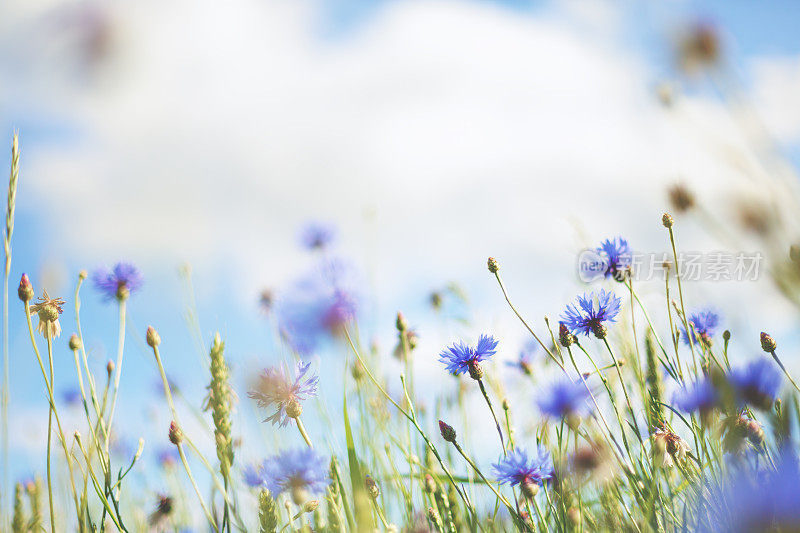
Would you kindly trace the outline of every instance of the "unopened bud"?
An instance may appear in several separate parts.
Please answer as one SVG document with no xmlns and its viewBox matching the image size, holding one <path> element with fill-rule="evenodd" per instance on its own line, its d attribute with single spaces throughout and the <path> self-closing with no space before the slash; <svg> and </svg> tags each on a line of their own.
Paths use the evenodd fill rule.
<svg viewBox="0 0 800 533">
<path fill-rule="evenodd" d="M 106 368 L 108 376 L 111 376 L 115 369 L 115 364 L 113 360 L 108 360 Z"/>
<path fill-rule="evenodd" d="M 371 476 L 367 475 L 365 479 L 365 486 L 367 494 L 372 500 L 377 500 L 380 495 L 380 489 L 377 483 Z"/>
<path fill-rule="evenodd" d="M 307 513 L 311 513 L 317 509 L 319 505 L 319 501 L 317 500 L 309 500 L 304 503 L 303 508 L 303 512 Z"/>
<path fill-rule="evenodd" d="M 146 333 L 146 341 L 148 345 L 152 348 L 154 348 L 160 344 L 161 342 L 160 336 L 157 332 L 152 326 L 148 326 Z"/>
<path fill-rule="evenodd" d="M 674 223 L 674 220 L 672 216 L 668 213 L 664 213 L 662 216 L 662 223 L 665 228 L 672 228 Z"/>
<path fill-rule="evenodd" d="M 87 270 L 83 269 L 79 272 L 79 278 L 80 280 L 84 280 L 88 277 L 88 273 Z"/>
<path fill-rule="evenodd" d="M 80 350 L 82 347 L 82 342 L 80 338 L 79 338 L 77 334 L 73 333 L 69 340 L 68 345 L 70 350 L 74 352 Z"/>
<path fill-rule="evenodd" d="M 399 332 L 403 332 L 407 330 L 408 328 L 408 324 L 404 316 L 401 312 L 397 313 L 396 323 L 396 327 Z"/>
<path fill-rule="evenodd" d="M 729 341 L 731 337 L 731 333 L 728 329 L 724 330 L 722 336 L 724 341 Z"/>
<path fill-rule="evenodd" d="M 770 335 L 765 332 L 761 332 L 760 336 L 761 346 L 764 351 L 768 353 L 774 352 L 777 346 L 776 342 Z"/>
<path fill-rule="evenodd" d="M 441 435 L 444 440 L 448 442 L 455 443 L 456 439 L 456 431 L 449 425 L 440 419 L 438 423 Z"/>
<path fill-rule="evenodd" d="M 34 291 L 31 283 L 27 275 L 23 273 L 20 282 L 18 290 L 18 295 L 21 301 L 25 303 L 29 302 L 33 299 L 34 295 Z"/>
<path fill-rule="evenodd" d="M 183 439 L 183 435 L 182 431 L 174 420 L 170 424 L 168 434 L 169 441 L 173 444 L 177 446 L 181 443 Z"/>
<path fill-rule="evenodd" d="M 565 323 L 561 322 L 559 325 L 559 341 L 562 346 L 566 348 L 570 346 L 575 341 L 574 336 L 570 332 L 568 328 Z"/>
<path fill-rule="evenodd" d="M 504 398 L 502 402 L 502 407 L 504 411 L 508 411 L 510 408 L 510 402 L 508 398 Z"/>
<path fill-rule="evenodd" d="M 435 480 L 432 475 L 426 473 L 424 480 L 424 489 L 426 493 L 431 494 L 435 494 L 437 489 L 437 485 Z"/>
<path fill-rule="evenodd" d="M 487 261 L 487 263 L 488 269 L 490 273 L 497 273 L 499 269 L 499 265 L 498 261 L 494 258 L 493 257 L 489 257 Z"/>
<path fill-rule="evenodd" d="M 80 443 L 81 439 L 81 435 L 79 431 L 76 430 L 74 433 L 74 437 L 77 442 Z"/>
</svg>

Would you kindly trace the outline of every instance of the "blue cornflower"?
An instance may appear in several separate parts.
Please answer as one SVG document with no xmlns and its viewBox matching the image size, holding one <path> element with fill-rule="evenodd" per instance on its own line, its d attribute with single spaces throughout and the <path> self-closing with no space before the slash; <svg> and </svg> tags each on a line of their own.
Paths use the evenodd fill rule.
<svg viewBox="0 0 800 533">
<path fill-rule="evenodd" d="M 553 464 L 549 453 L 546 449 L 539 447 L 536 451 L 536 456 L 529 458 L 526 452 L 521 448 L 516 448 L 503 457 L 493 466 L 495 473 L 496 480 L 501 484 L 509 483 L 513 486 L 520 485 L 523 492 L 528 498 L 533 497 L 544 482 L 553 477 Z"/>
<path fill-rule="evenodd" d="M 745 366 L 732 369 L 729 374 L 729 381 L 733 387 L 738 402 L 749 404 L 762 409 L 768 409 L 779 392 L 782 381 L 782 375 L 769 360 L 761 358 L 751 362 Z"/>
<path fill-rule="evenodd" d="M 113 299 L 123 300 L 127 299 L 129 295 L 139 289 L 143 283 L 143 278 L 140 272 L 133 264 L 121 262 L 115 265 L 111 271 L 104 269 L 99 269 L 94 272 L 92 276 L 95 287 L 103 296 L 105 301 L 109 301 Z"/>
<path fill-rule="evenodd" d="M 699 513 L 700 522 L 697 529 L 702 532 L 714 532 L 747 533 L 757 531 L 797 531 L 800 527 L 800 468 L 794 451 L 786 447 L 776 459 L 776 468 L 761 469 L 745 463 L 739 464 L 731 476 L 711 491 L 710 512 Z"/>
<path fill-rule="evenodd" d="M 67 405 L 72 406 L 77 406 L 81 402 L 82 398 L 81 394 L 79 390 L 75 388 L 70 388 L 62 391 L 62 398 Z"/>
<path fill-rule="evenodd" d="M 711 339 L 719 325 L 720 319 L 719 314 L 712 309 L 708 308 L 707 309 L 699 310 L 691 314 L 688 319 L 689 326 L 691 331 L 687 333 L 686 328 L 681 327 L 683 341 L 686 345 L 690 344 L 690 334 L 691 336 L 691 341 L 696 344 L 700 341 L 707 346 L 711 345 Z"/>
<path fill-rule="evenodd" d="M 278 410 L 265 420 L 284 427 L 288 424 L 290 418 L 298 418 L 302 412 L 301 402 L 316 395 L 319 378 L 313 375 L 306 378 L 311 363 L 296 362 L 295 377 L 293 381 L 283 367 L 266 368 L 259 378 L 256 388 L 248 393 L 249 397 L 256 400 L 258 407 L 265 408 L 275 405 Z"/>
<path fill-rule="evenodd" d="M 564 379 L 554 383 L 549 390 L 539 397 L 537 403 L 542 413 L 553 418 L 572 418 L 583 415 L 589 411 L 590 407 L 587 401 L 590 397 L 587 387 L 581 382 L 575 382 L 568 379 Z"/>
<path fill-rule="evenodd" d="M 676 408 L 686 413 L 690 413 L 699 412 L 703 414 L 709 413 L 717 404 L 719 399 L 717 390 L 708 378 L 706 378 L 684 387 L 677 391 L 673 397 L 673 403 Z"/>
<path fill-rule="evenodd" d="M 242 473 L 246 485 L 252 488 L 258 488 L 263 486 L 266 482 L 264 475 L 264 466 L 267 461 L 263 461 L 260 463 L 252 463 L 245 466 Z"/>
<path fill-rule="evenodd" d="M 479 379 L 483 376 L 479 363 L 489 358 L 495 354 L 498 342 L 490 335 L 481 334 L 477 346 L 474 348 L 460 341 L 444 349 L 440 354 L 439 361 L 445 364 L 446 370 L 452 374 L 457 375 L 469 372 L 472 379 Z"/>
<path fill-rule="evenodd" d="M 532 363 L 539 350 L 539 344 L 534 340 L 528 340 L 523 346 L 519 353 L 517 361 L 507 361 L 506 365 L 518 369 L 526 375 L 532 375 Z"/>
<path fill-rule="evenodd" d="M 279 296 L 275 306 L 275 311 L 282 336 L 295 351 L 302 355 L 308 355 L 315 351 L 324 340 L 332 334 L 338 334 L 344 325 L 356 315 L 360 300 L 355 289 L 357 282 L 353 269 L 340 260 L 324 260 L 319 267 L 301 277 Z"/>
<path fill-rule="evenodd" d="M 632 252 L 627 241 L 621 237 L 615 237 L 617 238 L 604 240 L 595 251 L 605 259 L 605 269 L 604 276 L 607 278 L 612 277 L 621 282 L 626 271 L 632 265 Z"/>
<path fill-rule="evenodd" d="M 578 296 L 576 302 L 568 305 L 561 319 L 574 336 L 581 333 L 587 336 L 592 332 L 599 338 L 604 338 L 606 334 L 606 327 L 603 322 L 615 322 L 621 307 L 621 299 L 612 292 L 601 289 L 596 296 L 594 292 Z"/>
<path fill-rule="evenodd" d="M 336 230 L 332 225 L 317 221 L 313 221 L 306 224 L 301 232 L 300 239 L 303 246 L 310 250 L 327 248 L 333 241 L 336 235 Z"/>
<path fill-rule="evenodd" d="M 163 448 L 157 452 L 157 461 L 159 465 L 165 468 L 175 465 L 179 459 L 179 452 L 177 451 L 177 447 L 173 446 Z"/>
<path fill-rule="evenodd" d="M 289 491 L 296 505 L 302 505 L 310 495 L 323 493 L 327 487 L 329 482 L 328 460 L 319 455 L 312 449 L 304 448 L 295 450 L 287 450 L 266 460 L 261 469 L 265 484 L 275 498 L 284 491 Z"/>
</svg>

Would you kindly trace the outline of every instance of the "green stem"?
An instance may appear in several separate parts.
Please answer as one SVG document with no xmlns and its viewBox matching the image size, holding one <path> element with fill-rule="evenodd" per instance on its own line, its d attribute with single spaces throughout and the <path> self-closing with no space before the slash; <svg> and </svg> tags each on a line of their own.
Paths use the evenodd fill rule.
<svg viewBox="0 0 800 533">
<path fill-rule="evenodd" d="M 310 449 L 314 449 L 312 443 L 308 435 L 302 422 L 298 416 L 295 420 L 298 429 L 303 438 Z"/>
</svg>

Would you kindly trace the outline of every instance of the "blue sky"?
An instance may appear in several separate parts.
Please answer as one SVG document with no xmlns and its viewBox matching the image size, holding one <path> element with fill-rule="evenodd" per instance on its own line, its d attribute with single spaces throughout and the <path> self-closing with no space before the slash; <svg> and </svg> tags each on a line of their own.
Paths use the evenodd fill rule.
<svg viewBox="0 0 800 533">
<path fill-rule="evenodd" d="M 571 4 L 526 2 L 469 2 L 423 3 L 342 1 L 312 4 L 311 13 L 269 4 L 281 48 L 253 48 L 237 31 L 261 46 L 260 35 L 242 22 L 255 8 L 248 2 L 221 21 L 219 57 L 214 55 L 217 43 L 184 61 L 186 35 L 171 35 L 169 8 L 162 26 L 121 9 L 109 18 L 130 34 L 148 37 L 103 63 L 99 74 L 83 64 L 49 78 L 31 66 L 0 97 L 0 124 L 5 137 L 20 129 L 22 162 L 11 277 L 12 291 L 22 272 L 28 272 L 37 290 L 44 282 L 69 301 L 61 324 L 65 333 L 55 355 L 58 390 L 65 390 L 75 374 L 65 340 L 74 329 L 72 293 L 78 271 L 127 259 L 141 265 L 147 285 L 130 300 L 130 321 L 120 407 L 146 429 L 157 373 L 140 340 L 148 323 L 161 332 L 166 370 L 198 402 L 207 378 L 198 371 L 192 337 L 182 317 L 186 299 L 177 271 L 183 260 L 193 263 L 198 310 L 205 342 L 220 330 L 235 369 L 276 362 L 286 356 L 256 305 L 263 286 L 281 288 L 313 260 L 295 245 L 300 223 L 313 217 L 331 220 L 341 226 L 341 251 L 362 265 L 370 288 L 377 288 L 366 329 L 390 345 L 394 312 L 400 308 L 428 335 L 427 356 L 452 338 L 489 328 L 510 332 L 505 358 L 512 358 L 522 337 L 482 268 L 489 252 L 509 259 L 508 274 L 525 306 L 537 313 L 553 313 L 579 288 L 571 270 L 578 240 L 566 221 L 583 217 L 591 240 L 628 230 L 643 243 L 661 234 L 636 222 L 661 210 L 664 198 L 639 176 L 649 161 L 638 161 L 617 172 L 614 143 L 647 136 L 653 117 L 653 154 L 675 147 L 686 166 L 696 164 L 694 143 L 681 144 L 659 117 L 653 105 L 641 103 L 648 89 L 672 72 L 665 41 L 680 22 L 703 16 L 721 25 L 733 63 L 748 86 L 759 84 L 751 76 L 751 61 L 767 57 L 797 58 L 800 48 L 793 23 L 800 18 L 798 3 L 699 2 L 635 3 L 621 9 L 599 1 L 588 13 Z M 12 413 L 45 412 L 40 380 L 13 291 L 11 301 Z M 116 311 L 88 286 L 83 289 L 82 325 L 98 375 L 116 348 Z M 458 280 L 472 297 L 471 327 L 437 323 L 425 304 L 429 290 Z M 0 72 L 5 77 L 28 56 L 41 61 L 44 73 L 54 57 L 28 42 L 31 50 L 0 53 Z M 540 78 L 516 46 L 559 45 Z M 575 129 L 575 146 L 538 166 L 549 137 L 570 139 Z M 541 95 L 563 105 L 551 117 L 514 91 Z M 715 98 L 709 87 L 699 86 L 696 104 L 717 121 Z M 433 129 L 437 139 L 464 135 L 431 151 L 405 142 L 408 137 L 430 144 L 425 132 Z M 17 476 L 41 468 L 18 449 Z M 200 28 L 218 13 L 204 3 L 191 23 Z M 465 156 L 484 143 L 483 130 L 500 140 L 472 159 Z M 565 80 L 597 82 L 598 98 L 585 87 L 557 85 Z M 229 66 L 230 90 L 212 76 L 219 65 Z M 486 25 L 485 47 L 469 43 L 469 33 Z M 561 219 L 548 218 L 556 207 L 575 200 L 575 208 Z M 440 40 L 436 29 L 451 13 L 460 17 Z M 38 35 L 34 15 L 19 32 L 34 40 Z M 565 62 L 580 59 L 582 67 L 563 72 L 558 64 L 562 53 Z M 563 168 L 570 188 L 550 192 Z M 274 71 L 284 100 L 270 102 Z M 797 138 L 780 141 L 797 162 Z M 694 234 L 687 241 L 698 248 L 714 242 Z M 489 74 L 468 76 L 473 59 Z M 735 302 L 714 287 L 701 294 Z M 251 128 L 252 122 L 275 124 L 274 132 Z M 530 273 L 560 270 L 545 281 Z M 508 73 L 508 83 L 482 79 Z M 528 79 L 512 75 L 527 68 L 534 71 Z M 529 134 L 538 141 L 512 143 Z M 586 114 L 606 101 L 609 109 Z M 609 147 L 602 143 L 607 120 Z M 152 438 L 164 440 L 160 425 Z M 146 64 L 163 55 L 164 63 Z M 7 150 L 0 160 L 8 168 Z"/>
</svg>

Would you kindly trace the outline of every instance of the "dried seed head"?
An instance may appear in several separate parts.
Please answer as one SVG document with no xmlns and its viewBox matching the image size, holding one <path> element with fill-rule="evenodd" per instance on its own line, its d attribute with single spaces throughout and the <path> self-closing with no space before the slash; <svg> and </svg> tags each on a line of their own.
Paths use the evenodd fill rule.
<svg viewBox="0 0 800 533">
<path fill-rule="evenodd" d="M 455 443 L 456 439 L 456 431 L 449 425 L 440 419 L 438 423 L 441 435 L 444 440 L 448 442 Z"/>
<path fill-rule="evenodd" d="M 488 269 L 490 273 L 497 273 L 499 269 L 499 265 L 498 261 L 494 258 L 493 257 L 489 257 L 487 261 L 487 263 Z"/>
<path fill-rule="evenodd" d="M 160 345 L 161 341 L 160 336 L 157 332 L 152 326 L 148 326 L 146 333 L 146 342 L 151 348 L 155 348 L 156 346 Z"/>
<path fill-rule="evenodd" d="M 183 439 L 183 435 L 182 431 L 174 420 L 170 424 L 168 434 L 169 441 L 173 444 L 177 446 L 181 443 Z"/>
<path fill-rule="evenodd" d="M 81 339 L 74 332 L 70 337 L 68 345 L 70 350 L 74 352 L 80 350 L 82 347 L 82 343 Z"/>
<path fill-rule="evenodd" d="M 774 339 L 770 335 L 765 332 L 761 332 L 760 336 L 761 346 L 764 351 L 768 353 L 773 353 L 776 349 L 777 345 Z"/>
<path fill-rule="evenodd" d="M 31 283 L 27 275 L 23 273 L 20 282 L 18 290 L 18 295 L 21 301 L 25 303 L 29 302 L 33 299 L 34 295 L 34 291 Z"/>
<path fill-rule="evenodd" d="M 668 213 L 664 213 L 662 216 L 662 223 L 665 228 L 672 228 L 674 223 L 674 220 L 672 216 Z"/>
</svg>

